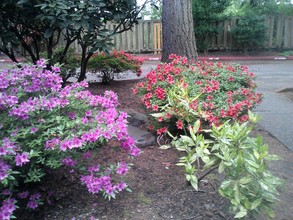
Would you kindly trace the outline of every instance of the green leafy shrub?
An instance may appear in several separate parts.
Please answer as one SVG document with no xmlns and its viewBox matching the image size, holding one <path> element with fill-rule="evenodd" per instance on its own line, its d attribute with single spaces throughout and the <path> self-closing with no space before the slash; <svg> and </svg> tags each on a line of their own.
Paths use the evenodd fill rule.
<svg viewBox="0 0 293 220">
<path fill-rule="evenodd" d="M 77 77 L 77 70 L 79 67 L 80 62 L 80 58 L 77 57 L 75 53 L 75 49 L 74 48 L 70 48 L 68 49 L 66 54 L 64 55 L 64 47 L 59 47 L 54 50 L 52 57 L 49 61 L 49 63 L 53 65 L 58 63 L 58 64 L 62 66 L 60 74 L 61 78 L 62 76 L 63 83 L 67 82 L 68 78 L 71 77 Z M 41 53 L 41 57 L 47 59 L 45 53 Z M 60 60 L 62 60 L 62 63 L 59 63 Z M 62 58 L 63 55 L 64 57 Z"/>
<path fill-rule="evenodd" d="M 262 47 L 267 37 L 266 34 L 266 28 L 264 24 L 264 17 L 262 16 L 257 15 L 253 12 L 249 12 L 244 16 L 243 16 L 238 19 L 237 18 L 236 26 L 230 30 L 235 41 L 237 46 L 247 52 L 248 49 L 254 49 Z"/>
<path fill-rule="evenodd" d="M 223 28 L 219 24 L 224 21 L 229 17 L 224 14 L 231 2 L 230 0 L 197 0 L 192 2 L 192 8 L 193 18 L 195 29 L 194 27 L 197 48 L 202 51 L 206 54 L 208 51 L 209 44 L 213 36 L 217 36 Z"/>
<path fill-rule="evenodd" d="M 281 56 L 287 56 L 285 57 L 289 56 L 293 56 L 293 51 L 291 50 L 287 51 L 285 51 L 276 55 Z"/>
<path fill-rule="evenodd" d="M 253 130 L 253 126 L 250 126 L 248 121 L 242 124 L 235 122 L 232 124 L 228 121 L 219 127 L 213 126 L 208 132 L 211 139 L 207 140 L 202 134 L 198 134 L 200 124 L 198 120 L 190 131 L 188 135 L 183 135 L 178 138 L 174 137 L 172 144 L 180 151 L 186 152 L 186 156 L 180 158 L 178 165 L 185 167 L 186 177 L 195 189 L 198 189 L 198 185 L 205 175 L 216 169 L 220 173 L 224 173 L 225 179 L 221 184 L 219 188 L 219 194 L 230 200 L 231 208 L 232 212 L 235 213 L 235 218 L 241 218 L 249 214 L 256 215 L 263 211 L 273 218 L 274 214 L 272 206 L 277 200 L 276 195 L 278 195 L 277 188 L 282 182 L 280 179 L 272 175 L 268 170 L 266 161 L 278 159 L 277 156 L 268 154 L 268 146 L 262 142 L 262 138 L 260 136 L 256 138 L 249 137 L 250 132 Z M 250 114 L 251 119 L 256 123 L 256 117 Z M 199 177 L 199 171 L 206 173 Z"/>
<path fill-rule="evenodd" d="M 102 53 L 95 55 L 89 60 L 88 65 L 88 70 L 93 71 L 97 73 L 101 73 L 102 75 L 102 83 L 107 83 L 113 80 L 114 80 L 115 75 L 117 78 L 122 77 L 121 73 L 125 71 L 131 71 L 135 73 L 139 76 L 141 75 L 141 67 L 143 60 L 140 58 L 135 57 L 129 54 L 122 51 L 112 51 L 109 55 Z"/>
<path fill-rule="evenodd" d="M 133 92 L 140 95 L 143 105 L 149 110 L 151 127 L 155 127 L 159 136 L 168 131 L 184 130 L 186 132 L 199 118 L 201 123 L 201 128 L 211 126 L 212 124 L 219 125 L 229 119 L 233 119 L 246 122 L 248 118 L 247 111 L 252 108 L 261 101 L 261 95 L 254 92 L 255 86 L 253 80 L 254 74 L 249 72 L 247 67 L 239 65 L 208 62 L 188 62 L 186 58 L 180 57 L 175 55 L 171 55 L 172 62 L 159 64 L 156 69 L 147 74 L 146 81 L 138 83 Z"/>
</svg>

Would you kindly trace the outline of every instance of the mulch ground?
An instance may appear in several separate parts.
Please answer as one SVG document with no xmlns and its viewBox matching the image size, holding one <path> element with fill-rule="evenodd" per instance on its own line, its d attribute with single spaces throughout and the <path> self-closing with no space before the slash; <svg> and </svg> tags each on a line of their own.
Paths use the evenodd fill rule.
<svg viewBox="0 0 293 220">
<path fill-rule="evenodd" d="M 28 212 L 22 211 L 18 213 L 19 219 L 85 219 L 131 219 L 138 220 L 161 219 L 195 219 L 200 220 L 213 219 L 222 219 L 224 220 L 233 219 L 233 215 L 229 214 L 228 202 L 217 194 L 217 188 L 222 178 L 215 173 L 213 173 L 201 183 L 199 192 L 194 191 L 191 186 L 187 184 L 183 168 L 176 165 L 180 156 L 179 152 L 173 149 L 165 150 L 160 150 L 156 144 L 142 149 L 143 153 L 137 158 L 131 161 L 128 159 L 133 165 L 126 177 L 127 182 L 132 190 L 132 192 L 123 192 L 119 194 L 115 200 L 107 201 L 103 199 L 101 195 L 92 195 L 88 193 L 85 187 L 80 184 L 79 178 L 79 174 L 70 174 L 67 169 L 55 171 L 48 175 L 42 186 L 38 186 L 41 190 L 51 191 L 54 193 L 51 199 L 51 205 L 46 205 L 33 212 Z M 133 109 L 144 114 L 144 110 L 140 107 L 140 98 L 132 93 L 132 89 L 139 80 L 134 81 L 121 81 L 113 82 L 109 85 L 91 84 L 89 90 L 95 94 L 101 94 L 106 90 L 112 90 L 118 94 L 120 105 L 119 107 L 125 109 Z M 88 161 L 91 162 L 106 163 L 125 158 L 125 154 L 114 149 L 115 142 L 110 142 L 103 146 L 94 153 L 94 161 Z M 284 149 L 280 143 L 266 132 L 258 128 L 255 133 L 262 135 L 267 143 L 274 149 L 274 152 L 284 154 L 290 157 L 290 153 Z M 287 215 L 281 212 L 277 219 L 287 219 Z M 285 203 L 290 203 L 290 200 Z"/>
</svg>

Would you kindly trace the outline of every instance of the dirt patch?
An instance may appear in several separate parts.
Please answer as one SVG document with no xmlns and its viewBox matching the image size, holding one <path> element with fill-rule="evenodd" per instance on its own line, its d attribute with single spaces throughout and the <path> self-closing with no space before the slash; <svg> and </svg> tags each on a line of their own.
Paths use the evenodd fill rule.
<svg viewBox="0 0 293 220">
<path fill-rule="evenodd" d="M 228 210 L 228 201 L 219 196 L 217 189 L 220 182 L 223 177 L 213 173 L 200 184 L 200 191 L 196 192 L 192 188 L 185 180 L 185 174 L 183 168 L 176 166 L 180 153 L 174 149 L 164 150 L 160 150 L 156 144 L 143 149 L 143 153 L 133 161 L 128 161 L 133 163 L 132 168 L 126 176 L 126 180 L 133 192 L 123 192 L 119 194 L 115 200 L 106 201 L 99 195 L 92 195 L 88 193 L 85 187 L 80 184 L 78 173 L 71 173 L 65 169 L 52 172 L 46 179 L 42 185 L 37 188 L 44 192 L 51 191 L 54 193 L 50 200 L 51 205 L 46 205 L 34 212 L 27 212 L 23 211 L 18 213 L 19 219 L 77 219 L 131 219 L 135 220 L 162 219 L 190 219 L 203 220 L 210 219 L 214 220 L 219 219 L 225 220 L 234 219 Z M 123 81 L 113 82 L 109 85 L 103 86 L 99 84 L 92 84 L 89 89 L 93 94 L 100 94 L 107 90 L 112 90 L 119 95 L 120 108 L 129 109 L 133 109 L 144 114 L 144 110 L 140 106 L 139 97 L 132 94 L 131 88 L 135 86 L 138 80 L 135 81 Z M 269 145 L 273 152 L 282 156 L 285 155 L 285 159 L 272 166 L 274 172 L 279 176 L 291 182 L 293 170 L 288 170 L 293 161 L 293 155 L 282 145 L 268 133 L 260 128 L 255 129 L 255 135 L 259 134 L 263 136 L 265 141 Z M 125 154 L 117 150 L 115 142 L 109 142 L 94 152 L 93 160 L 87 163 L 107 163 L 116 162 L 115 160 L 121 161 Z M 292 191 L 292 183 L 281 192 L 281 204 L 276 208 L 277 214 L 276 219 L 291 219 L 290 212 L 293 195 L 290 199 L 290 191 Z"/>
</svg>

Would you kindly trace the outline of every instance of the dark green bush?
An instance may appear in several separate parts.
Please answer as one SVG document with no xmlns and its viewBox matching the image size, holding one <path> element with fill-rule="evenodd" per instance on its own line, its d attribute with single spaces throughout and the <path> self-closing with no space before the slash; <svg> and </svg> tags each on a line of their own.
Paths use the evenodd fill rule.
<svg viewBox="0 0 293 220">
<path fill-rule="evenodd" d="M 129 54 L 122 51 L 113 51 L 108 55 L 104 53 L 100 53 L 96 55 L 95 55 L 89 60 L 88 65 L 88 70 L 93 71 L 93 72 L 102 74 L 102 83 L 105 84 L 113 80 L 114 80 L 115 75 L 118 79 L 122 77 L 121 73 L 125 71 L 130 71 L 135 72 L 139 77 L 141 74 L 141 67 L 143 59 L 135 57 Z"/>
<path fill-rule="evenodd" d="M 236 23 L 236 27 L 232 28 L 231 32 L 234 39 L 237 47 L 243 49 L 246 53 L 248 49 L 256 48 L 259 48 L 263 46 L 265 42 L 266 38 L 266 28 L 263 21 L 264 21 L 264 17 L 263 16 L 259 16 L 252 12 L 248 12 L 246 15 L 239 18 Z"/>
</svg>

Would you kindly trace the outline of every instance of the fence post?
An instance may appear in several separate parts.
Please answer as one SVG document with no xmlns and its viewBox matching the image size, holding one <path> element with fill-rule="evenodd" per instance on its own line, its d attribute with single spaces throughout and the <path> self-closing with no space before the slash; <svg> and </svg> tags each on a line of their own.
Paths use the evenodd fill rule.
<svg viewBox="0 0 293 220">
<path fill-rule="evenodd" d="M 291 26 L 290 31 L 290 48 L 293 48 L 293 16 L 289 17 L 291 18 L 291 23 L 290 28 Z"/>
<path fill-rule="evenodd" d="M 163 48 L 161 48 L 162 42 L 161 44 L 162 39 L 161 30 L 161 23 L 159 22 L 154 22 L 153 24 L 154 34 L 153 38 L 154 48 L 154 53 L 156 54 L 161 53 L 161 49 Z"/>
</svg>

